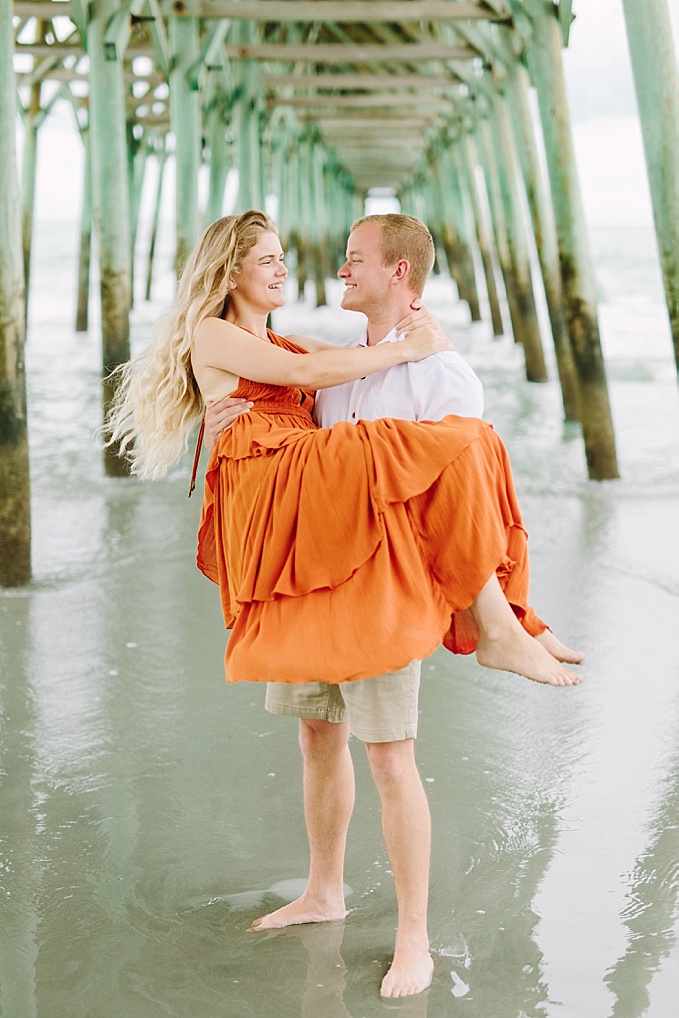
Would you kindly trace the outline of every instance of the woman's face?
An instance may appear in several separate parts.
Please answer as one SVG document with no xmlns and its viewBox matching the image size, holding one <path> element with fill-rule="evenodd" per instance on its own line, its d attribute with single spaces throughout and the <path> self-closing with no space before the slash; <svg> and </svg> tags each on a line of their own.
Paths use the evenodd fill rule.
<svg viewBox="0 0 679 1018">
<path fill-rule="evenodd" d="M 283 262 L 284 255 L 279 239 L 276 234 L 268 232 L 262 234 L 257 242 L 249 251 L 243 260 L 240 272 L 234 278 L 231 290 L 231 297 L 235 304 L 253 311 L 261 312 L 266 314 L 285 303 L 284 284 L 288 272 Z"/>
</svg>

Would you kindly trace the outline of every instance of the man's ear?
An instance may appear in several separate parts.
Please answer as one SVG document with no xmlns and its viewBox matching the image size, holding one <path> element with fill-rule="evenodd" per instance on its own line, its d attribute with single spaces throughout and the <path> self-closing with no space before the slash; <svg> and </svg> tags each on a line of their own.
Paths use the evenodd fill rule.
<svg viewBox="0 0 679 1018">
<path fill-rule="evenodd" d="M 410 262 L 406 259 L 399 259 L 394 268 L 393 275 L 394 281 L 400 282 L 406 278 L 410 271 Z"/>
</svg>

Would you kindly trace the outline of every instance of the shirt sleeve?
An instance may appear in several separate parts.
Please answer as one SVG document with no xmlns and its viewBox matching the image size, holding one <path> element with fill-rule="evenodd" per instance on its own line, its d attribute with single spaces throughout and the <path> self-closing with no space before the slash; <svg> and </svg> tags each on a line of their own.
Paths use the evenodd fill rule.
<svg viewBox="0 0 679 1018">
<path fill-rule="evenodd" d="M 417 420 L 438 420 L 450 414 L 469 417 L 482 417 L 484 408 L 484 396 L 482 384 L 471 367 L 459 354 L 446 352 L 419 362 L 423 367 L 421 383 L 417 390 Z"/>
</svg>

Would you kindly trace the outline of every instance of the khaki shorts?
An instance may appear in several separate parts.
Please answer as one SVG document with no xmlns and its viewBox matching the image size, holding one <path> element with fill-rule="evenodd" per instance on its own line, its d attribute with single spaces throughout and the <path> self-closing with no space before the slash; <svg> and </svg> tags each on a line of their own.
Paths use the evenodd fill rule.
<svg viewBox="0 0 679 1018">
<path fill-rule="evenodd" d="M 403 669 L 377 677 L 334 684 L 322 682 L 308 683 L 268 683 L 264 708 L 271 713 L 290 716 L 308 720 L 324 720 L 336 723 L 349 721 L 351 734 L 365 742 L 376 743 L 398 741 L 417 737 L 418 699 L 421 668 L 421 661 L 413 661 Z"/>
</svg>

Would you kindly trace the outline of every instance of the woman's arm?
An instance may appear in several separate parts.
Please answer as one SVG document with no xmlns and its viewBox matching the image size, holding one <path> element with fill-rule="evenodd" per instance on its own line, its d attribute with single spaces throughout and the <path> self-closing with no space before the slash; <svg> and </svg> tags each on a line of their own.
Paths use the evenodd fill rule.
<svg viewBox="0 0 679 1018">
<path fill-rule="evenodd" d="M 444 334 L 426 329 L 416 329 L 402 342 L 379 344 L 373 347 L 345 348 L 328 347 L 302 356 L 282 349 L 259 338 L 229 322 L 214 318 L 207 318 L 197 327 L 193 342 L 194 368 L 211 368 L 221 370 L 251 381 L 272 384 L 297 386 L 308 389 L 319 389 L 354 380 L 397 364 L 420 360 L 432 354 L 452 347 Z"/>
</svg>

